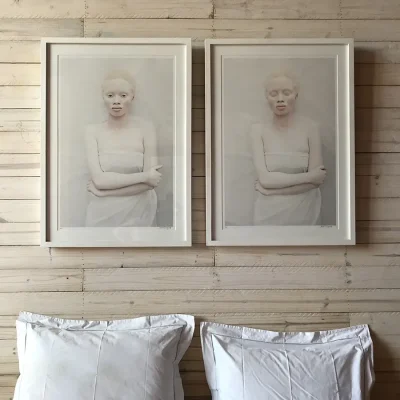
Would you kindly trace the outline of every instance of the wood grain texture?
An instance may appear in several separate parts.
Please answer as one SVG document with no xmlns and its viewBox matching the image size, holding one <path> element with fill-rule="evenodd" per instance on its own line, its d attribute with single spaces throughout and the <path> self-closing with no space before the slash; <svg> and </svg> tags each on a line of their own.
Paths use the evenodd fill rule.
<svg viewBox="0 0 400 400">
<path fill-rule="evenodd" d="M 40 176 L 40 154 L 0 154 L 0 176 L 14 176 L 18 177 L 31 176 Z"/>
<path fill-rule="evenodd" d="M 16 245 L 24 245 L 28 246 L 32 245 L 36 245 L 36 246 L 40 244 L 40 239 L 39 235 L 40 229 L 40 223 L 0 223 L 0 246 L 7 245 L 15 246 Z"/>
<path fill-rule="evenodd" d="M 1 247 L 0 269 L 49 268 L 47 269 L 64 268 L 85 268 L 89 269 L 100 268 L 117 268 L 170 267 L 179 266 L 183 268 L 199 266 L 205 267 L 214 265 L 214 250 L 203 246 L 192 246 L 191 248 L 177 249 L 173 248 L 157 249 L 114 249 L 110 248 L 90 249 L 68 249 L 56 248 L 50 249 L 33 246 L 25 246 L 19 247 L 17 246 Z"/>
<path fill-rule="evenodd" d="M 278 2 L 271 0 L 255 0 L 251 1 L 247 0 L 215 0 L 215 18 L 228 19 L 307 19 L 396 19 L 400 19 L 400 6 L 396 0 L 388 0 L 380 7 L 372 0 L 348 0 L 344 1 L 334 0 L 313 0 L 306 3 L 300 1 L 286 0 Z"/>
<path fill-rule="evenodd" d="M 0 279 L 2 283 L 0 288 L 0 292 L 73 292 L 79 291 L 82 289 L 83 281 L 83 270 L 67 269 L 58 269 L 52 270 L 36 269 L 32 270 L 28 269 L 23 269 L 19 270 L 0 270 Z"/>
<path fill-rule="evenodd" d="M 0 132 L 0 154 L 4 153 L 9 154 L 36 154 L 40 153 L 40 132 Z"/>
<path fill-rule="evenodd" d="M 393 175 L 400 175 L 400 153 L 361 153 L 356 155 L 355 159 L 356 167 L 356 175 L 362 176 Z"/>
<path fill-rule="evenodd" d="M 0 86 L 0 108 L 7 109 L 15 109 L 19 108 L 24 109 L 36 109 L 40 108 L 40 87 L 36 86 Z"/>
<path fill-rule="evenodd" d="M 90 269 L 103 268 L 119 268 L 150 267 L 179 266 L 183 267 L 202 266 L 213 266 L 214 260 L 214 250 L 216 254 L 215 261 L 217 266 L 260 266 L 285 267 L 356 266 L 400 266 L 400 244 L 366 244 L 357 246 L 315 247 L 290 247 L 282 248 L 278 247 L 260 248 L 237 247 L 234 252 L 229 248 L 222 247 L 214 249 L 201 246 L 194 246 L 189 249 L 71 249 L 55 248 L 51 249 L 35 247 L 1 247 L 0 269 L 21 268 L 28 268 L 24 260 L 29 260 L 29 268 L 86 268 Z"/>
<path fill-rule="evenodd" d="M 288 19 L 338 19 L 340 12 L 340 0 L 312 0 L 306 3 L 299 1 L 285 0 L 277 2 L 273 0 L 255 0 L 251 1 L 245 0 L 215 0 L 215 18 L 218 19 Z"/>
<path fill-rule="evenodd" d="M 368 220 L 373 221 L 380 221 L 393 220 L 393 218 L 397 213 L 400 207 L 400 198 L 373 198 L 375 199 L 358 198 L 356 201 L 356 219 L 359 221 L 364 221 Z"/>
<path fill-rule="evenodd" d="M 396 86 L 400 85 L 400 64 L 355 64 L 355 85 L 363 85 L 370 86 L 377 85 Z"/>
<path fill-rule="evenodd" d="M 8 41 L 4 40 L 0 42 L 0 63 L 40 63 L 40 41 Z"/>
<path fill-rule="evenodd" d="M 373 108 L 400 108 L 400 86 L 357 86 L 355 90 L 355 101 L 356 107 Z"/>
<path fill-rule="evenodd" d="M 300 287 L 304 289 L 362 289 L 366 288 L 395 289 L 400 288 L 400 270 L 397 266 L 389 267 L 286 267 L 253 267 L 193 268 L 189 271 L 178 268 L 128 269 L 130 268 L 84 270 L 84 291 L 106 291 L 165 290 L 174 289 L 178 290 L 193 289 L 210 290 L 214 289 L 235 290 L 294 289 Z M 195 280 L 191 279 L 195 275 Z"/>
<path fill-rule="evenodd" d="M 90 37 L 189 37 L 196 41 L 202 41 L 206 38 L 211 36 L 213 21 L 204 19 L 193 19 L 189 20 L 185 19 L 142 19 L 138 20 L 126 19 L 85 19 L 85 36 Z"/>
<path fill-rule="evenodd" d="M 86 0 L 87 9 L 86 18 L 133 18 L 137 19 L 142 18 L 169 19 L 184 18 L 182 19 L 213 18 L 213 2 L 210 0 L 175 0 L 166 2 L 161 0 L 136 0 L 132 1 L 118 0 L 111 2 L 107 0 Z"/>
<path fill-rule="evenodd" d="M 390 220 L 388 221 L 358 221 L 356 226 L 357 236 L 357 243 L 397 243 L 400 232 L 400 220 Z"/>
<path fill-rule="evenodd" d="M 85 13 L 85 0 L 71 0 L 67 1 L 59 0 L 0 0 L 0 18 L 61 18 L 65 19 L 72 18 L 83 18 Z"/>
<path fill-rule="evenodd" d="M 31 200 L 40 198 L 40 178 L 36 177 L 0 177 L 0 200 L 11 199 L 9 200 L 22 199 Z"/>
<path fill-rule="evenodd" d="M 22 19 L 24 20 L 19 19 L 1 18 L 0 40 L 32 40 L 36 41 L 41 40 L 42 37 L 79 37 L 83 36 L 83 20 L 79 19 Z"/>
<path fill-rule="evenodd" d="M 361 152 L 400 152 L 400 132 L 396 130 L 391 131 L 356 131 L 356 151 Z"/>
<path fill-rule="evenodd" d="M 40 85 L 40 64 L 29 64 L 25 63 L 21 64 L 5 64 L 0 64 L 0 85 L 3 86 L 9 85 L 12 86 L 22 86 L 26 85 L 31 86 L 36 86 Z"/>
<path fill-rule="evenodd" d="M 372 0 L 311 0 L 305 3 L 298 0 L 212 0 L 132 0 L 73 0 L 66 2 L 59 0 L 0 0 L 0 400 L 11 399 L 18 371 L 15 337 L 15 319 L 19 311 L 26 310 L 69 318 L 112 319 L 173 312 L 193 313 L 198 321 L 210 321 L 286 332 L 328 330 L 366 323 L 370 326 L 374 341 L 377 382 L 372 400 L 397 400 L 400 392 L 400 180 L 400 3 L 395 0 L 376 2 Z M 189 37 L 193 39 L 193 76 L 192 145 L 193 205 L 194 247 L 181 249 L 48 249 L 39 247 L 40 197 L 39 189 L 40 117 L 40 39 L 45 36 L 132 37 Z M 357 245 L 327 247 L 205 248 L 205 137 L 204 38 L 240 38 L 336 37 L 355 37 L 356 125 Z M 199 329 L 197 324 L 193 342 L 180 365 L 187 399 L 210 400 L 200 346 Z"/>
<path fill-rule="evenodd" d="M 122 312 L 133 312 L 146 314 L 157 305 L 158 312 L 179 312 L 200 314 L 206 310 L 228 313 L 233 309 L 237 312 L 336 312 L 347 310 L 345 312 L 366 312 L 395 311 L 399 308 L 400 298 L 398 290 L 390 289 L 378 289 L 374 290 L 240 290 L 174 291 L 166 291 L 149 292 L 145 291 L 135 292 L 116 292 L 106 297 L 100 292 L 84 293 L 84 305 L 85 313 L 97 313 L 106 312 L 111 314 L 118 313 L 117 308 Z"/>
<path fill-rule="evenodd" d="M 369 64 L 385 64 L 400 63 L 400 42 L 371 42 L 355 41 L 355 62 Z M 12 41 L 0 41 L 0 63 L 40 63 L 40 42 L 32 40 L 22 41 L 24 40 Z M 193 64 L 204 64 L 204 49 L 196 46 L 193 50 Z"/>
<path fill-rule="evenodd" d="M 0 223 L 11 223 L 36 222 L 40 222 L 40 200 L 0 200 Z"/>
<path fill-rule="evenodd" d="M 369 64 L 380 63 L 400 63 L 400 43 L 396 42 L 367 42 L 357 41 L 355 44 L 355 63 L 365 63 Z"/>
<path fill-rule="evenodd" d="M 22 109 L 20 108 L 14 109 L 8 108 L 10 109 L 0 109 L 0 132 L 40 132 L 40 110 L 36 109 Z"/>
<path fill-rule="evenodd" d="M 85 36 L 94 37 L 169 37 L 191 37 L 194 41 L 198 42 L 208 38 L 272 38 L 295 37 L 311 38 L 328 37 L 353 37 L 358 41 L 364 42 L 368 41 L 379 42 L 383 41 L 394 42 L 400 41 L 400 29 L 396 20 L 367 20 L 287 20 L 283 23 L 278 20 L 255 20 L 250 23 L 246 20 L 217 20 L 195 19 L 191 20 L 183 19 L 154 20 L 108 19 L 85 19 Z"/>
</svg>

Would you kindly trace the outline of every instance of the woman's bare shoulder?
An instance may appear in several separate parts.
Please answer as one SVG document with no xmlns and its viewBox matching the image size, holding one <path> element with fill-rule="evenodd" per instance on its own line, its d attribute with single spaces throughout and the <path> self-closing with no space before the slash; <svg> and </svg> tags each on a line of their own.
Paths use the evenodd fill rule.
<svg viewBox="0 0 400 400">
<path fill-rule="evenodd" d="M 251 125 L 250 134 L 251 137 L 255 137 L 262 136 L 263 134 L 266 130 L 266 124 L 264 123 L 255 123 Z"/>
<path fill-rule="evenodd" d="M 129 118 L 130 124 L 137 126 L 135 127 L 145 128 L 154 127 L 154 124 L 149 120 L 143 117 L 135 116 L 133 116 Z"/>
<path fill-rule="evenodd" d="M 300 115 L 301 116 L 297 116 L 297 119 L 296 124 L 297 124 L 302 127 L 304 127 L 310 129 L 316 129 L 318 128 L 318 124 L 316 121 L 309 117 Z"/>
<path fill-rule="evenodd" d="M 130 125 L 132 128 L 136 128 L 137 132 L 146 140 L 156 140 L 156 132 L 154 124 L 149 120 L 141 117 L 140 117 L 135 116 L 130 118 Z"/>
<path fill-rule="evenodd" d="M 319 124 L 314 120 L 308 117 L 304 116 L 298 116 L 298 118 L 296 122 L 296 126 L 309 137 L 318 137 L 320 136 L 319 129 Z"/>
<path fill-rule="evenodd" d="M 100 122 L 102 123 L 89 124 L 86 126 L 85 131 L 85 136 L 86 138 L 97 137 L 98 134 L 104 130 L 106 126 L 106 122 Z"/>
</svg>

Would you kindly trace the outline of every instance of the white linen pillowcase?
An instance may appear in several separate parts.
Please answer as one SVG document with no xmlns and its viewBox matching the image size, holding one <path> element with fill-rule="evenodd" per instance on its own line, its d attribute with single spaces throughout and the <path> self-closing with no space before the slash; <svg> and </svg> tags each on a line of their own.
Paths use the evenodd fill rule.
<svg viewBox="0 0 400 400">
<path fill-rule="evenodd" d="M 367 325 L 356 326 L 337 330 L 314 332 L 274 332 L 243 327 L 203 322 L 200 328 L 203 355 L 207 379 L 214 400 L 233 400 L 264 399 L 279 400 L 308 400 L 312 399 L 325 400 L 365 400 L 370 399 L 370 390 L 374 381 L 372 340 Z"/>
<path fill-rule="evenodd" d="M 194 327 L 194 317 L 186 315 L 171 315 L 151 316 L 125 320 L 105 321 L 67 320 L 24 312 L 17 319 L 17 338 L 20 373 L 14 393 L 14 400 L 167 400 L 184 400 L 183 389 L 178 364 L 189 346 L 193 335 Z"/>
</svg>

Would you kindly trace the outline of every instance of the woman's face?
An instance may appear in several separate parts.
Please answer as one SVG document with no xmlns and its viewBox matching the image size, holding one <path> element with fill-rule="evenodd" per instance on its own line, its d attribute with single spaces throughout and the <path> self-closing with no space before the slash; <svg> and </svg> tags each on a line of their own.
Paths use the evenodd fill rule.
<svg viewBox="0 0 400 400">
<path fill-rule="evenodd" d="M 134 95 L 132 86 L 124 79 L 119 78 L 105 81 L 103 85 L 103 99 L 108 111 L 112 116 L 117 117 L 122 117 L 129 111 Z"/>
<path fill-rule="evenodd" d="M 275 78 L 269 83 L 266 94 L 267 99 L 270 107 L 274 114 L 278 116 L 283 116 L 291 114 L 294 110 L 295 104 L 297 97 L 297 93 L 294 84 L 291 79 L 285 76 Z"/>
</svg>

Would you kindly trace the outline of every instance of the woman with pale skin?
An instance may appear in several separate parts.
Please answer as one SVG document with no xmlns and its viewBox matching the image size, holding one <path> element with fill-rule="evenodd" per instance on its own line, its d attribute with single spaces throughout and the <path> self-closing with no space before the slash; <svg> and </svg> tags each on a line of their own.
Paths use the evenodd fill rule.
<svg viewBox="0 0 400 400">
<path fill-rule="evenodd" d="M 317 125 L 314 121 L 296 114 L 295 106 L 299 95 L 299 87 L 295 80 L 286 74 L 279 74 L 270 78 L 267 82 L 265 90 L 265 95 L 272 113 L 271 119 L 268 123 L 253 125 L 251 132 L 251 138 L 253 157 L 257 178 L 255 186 L 256 196 L 254 207 L 254 225 L 320 225 L 321 197 L 320 186 L 325 181 L 326 173 L 323 163 L 321 140 Z"/>
<path fill-rule="evenodd" d="M 158 164 L 156 134 L 152 123 L 137 117 L 132 117 L 129 112 L 135 96 L 135 82 L 131 75 L 124 71 L 115 71 L 105 78 L 102 87 L 102 97 L 108 113 L 108 119 L 102 123 L 89 126 L 85 134 L 87 159 L 90 176 L 90 180 L 87 186 L 90 196 L 86 216 L 86 226 L 95 227 L 131 227 L 136 226 L 145 227 L 154 225 L 157 206 L 157 197 L 154 189 L 159 185 L 162 176 L 159 170 L 162 166 Z"/>
</svg>

